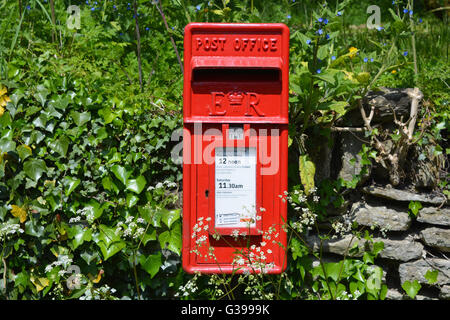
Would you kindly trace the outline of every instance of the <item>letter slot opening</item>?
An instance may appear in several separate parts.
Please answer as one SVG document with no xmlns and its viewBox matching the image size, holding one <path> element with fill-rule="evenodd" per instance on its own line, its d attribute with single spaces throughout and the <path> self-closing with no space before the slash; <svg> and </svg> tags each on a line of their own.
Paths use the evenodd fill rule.
<svg viewBox="0 0 450 320">
<path fill-rule="evenodd" d="M 195 82 L 251 82 L 255 83 L 274 82 L 281 82 L 281 73 L 279 69 L 273 68 L 201 68 L 195 68 L 193 71 L 192 81 Z"/>
</svg>

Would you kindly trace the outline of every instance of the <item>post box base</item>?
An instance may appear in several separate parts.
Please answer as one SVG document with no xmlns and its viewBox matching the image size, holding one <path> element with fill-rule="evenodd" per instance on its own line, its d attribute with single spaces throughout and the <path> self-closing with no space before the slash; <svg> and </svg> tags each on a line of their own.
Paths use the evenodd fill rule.
<svg viewBox="0 0 450 320">
<path fill-rule="evenodd" d="M 236 274 L 253 273 L 276 274 L 280 274 L 286 270 L 286 265 L 282 266 L 274 266 L 270 269 L 268 268 L 264 270 L 256 268 L 240 267 L 229 265 L 183 265 L 183 270 L 190 274 L 198 273 L 205 274 Z"/>
</svg>

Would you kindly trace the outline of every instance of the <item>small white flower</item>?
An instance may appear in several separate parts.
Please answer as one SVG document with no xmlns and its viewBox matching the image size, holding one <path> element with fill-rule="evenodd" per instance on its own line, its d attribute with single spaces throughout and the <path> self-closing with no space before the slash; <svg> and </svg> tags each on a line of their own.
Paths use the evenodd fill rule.
<svg viewBox="0 0 450 320">
<path fill-rule="evenodd" d="M 137 221 L 137 223 L 144 224 L 145 224 L 145 220 L 142 218 L 138 218 Z"/>
</svg>

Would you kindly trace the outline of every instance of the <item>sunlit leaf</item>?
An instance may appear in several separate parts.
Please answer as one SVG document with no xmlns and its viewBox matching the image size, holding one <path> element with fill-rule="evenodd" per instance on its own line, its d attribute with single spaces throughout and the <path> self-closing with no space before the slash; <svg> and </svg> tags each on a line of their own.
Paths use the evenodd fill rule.
<svg viewBox="0 0 450 320">
<path fill-rule="evenodd" d="M 11 208 L 11 213 L 14 217 L 19 218 L 20 223 L 24 223 L 27 219 L 27 213 L 25 209 L 16 205 L 11 205 L 12 209 Z"/>
<path fill-rule="evenodd" d="M 299 164 L 301 181 L 304 187 L 306 195 L 307 194 L 311 193 L 310 192 L 314 187 L 315 164 L 310 160 L 308 155 L 301 155 L 299 158 Z"/>
</svg>

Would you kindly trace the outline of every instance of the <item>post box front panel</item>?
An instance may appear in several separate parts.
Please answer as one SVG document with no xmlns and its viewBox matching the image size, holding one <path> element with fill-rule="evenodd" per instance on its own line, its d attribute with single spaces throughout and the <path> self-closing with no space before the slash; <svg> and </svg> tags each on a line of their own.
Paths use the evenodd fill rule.
<svg viewBox="0 0 450 320">
<path fill-rule="evenodd" d="M 287 239 L 282 226 L 287 220 L 287 207 L 282 198 L 287 188 L 287 164 L 289 65 L 289 29 L 283 24 L 208 24 L 191 23 L 185 29 L 183 115 L 184 125 L 183 148 L 183 267 L 187 272 L 218 273 L 245 272 L 257 272 L 280 273 L 287 265 L 285 248 Z"/>
<path fill-rule="evenodd" d="M 190 197 L 189 220 L 184 220 L 183 253 L 183 263 L 185 270 L 208 273 L 227 272 L 248 270 L 252 272 L 259 272 L 259 270 L 249 270 L 262 265 L 269 267 L 265 272 L 274 273 L 280 272 L 287 264 L 285 250 L 280 244 L 286 243 L 286 234 L 281 227 L 286 220 L 286 204 L 280 197 L 283 190 L 287 190 L 287 159 L 287 125 L 278 125 L 246 124 L 243 134 L 228 124 L 204 124 L 201 131 L 188 137 L 192 143 L 191 158 L 206 160 L 199 163 L 192 163 L 184 168 L 196 182 L 191 185 L 193 192 L 184 192 L 184 197 Z M 221 213 L 234 213 L 237 217 L 225 217 L 228 221 L 217 221 Z M 276 166 L 277 174 L 261 175 L 264 170 L 273 170 L 270 166 Z M 219 189 L 219 183 L 227 183 L 225 189 L 232 188 L 225 195 L 223 192 L 223 184 Z M 269 161 L 263 163 L 262 156 L 280 164 L 275 165 Z M 233 163 L 229 166 L 222 164 L 230 161 Z M 201 147 L 194 147 L 193 143 L 199 143 Z M 242 139 L 228 139 L 233 136 Z M 259 137 L 260 132 L 268 133 Z M 195 150 L 203 155 L 195 155 Z"/>
<path fill-rule="evenodd" d="M 289 32 L 286 26 L 281 24 L 260 25 L 248 24 L 190 24 L 185 30 L 185 68 L 184 117 L 185 122 L 227 122 L 288 123 L 288 80 Z"/>
</svg>

